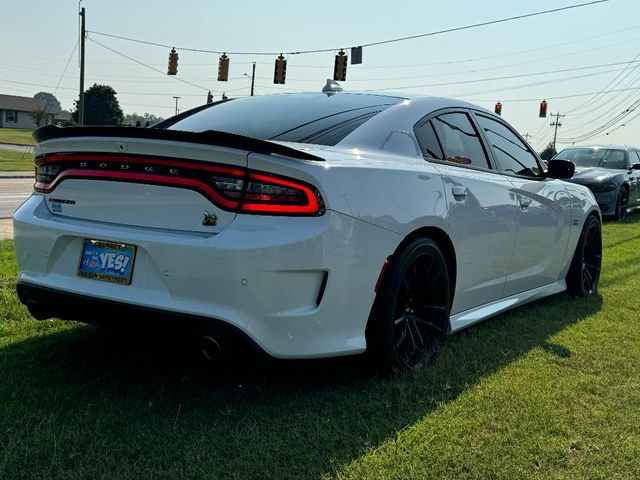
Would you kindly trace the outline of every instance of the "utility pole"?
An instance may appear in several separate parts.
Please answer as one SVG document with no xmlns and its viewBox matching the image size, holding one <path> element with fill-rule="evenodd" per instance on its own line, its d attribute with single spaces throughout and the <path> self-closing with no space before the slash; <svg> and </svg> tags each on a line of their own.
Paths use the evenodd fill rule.
<svg viewBox="0 0 640 480">
<path fill-rule="evenodd" d="M 86 35 L 85 24 L 85 9 L 83 6 L 79 13 L 81 18 L 80 39 L 80 80 L 79 91 L 78 114 L 78 124 L 82 126 L 84 123 L 84 87 L 85 65 L 85 39 Z"/>
<path fill-rule="evenodd" d="M 526 133 L 522 135 L 523 137 L 527 143 L 529 142 L 529 138 L 530 138 L 533 136 L 528 133 Z"/>
<path fill-rule="evenodd" d="M 251 79 L 251 85 L 250 96 L 254 96 L 254 90 L 255 74 L 256 62 L 253 62 L 252 70 L 252 74 L 250 77 L 248 74 L 244 73 L 243 75 Z"/>
<path fill-rule="evenodd" d="M 179 112 L 178 107 L 178 100 L 182 97 L 178 96 L 173 96 L 173 97 L 175 100 L 175 114 L 176 116 Z"/>
<path fill-rule="evenodd" d="M 555 121 L 553 121 L 550 125 L 550 126 L 555 127 L 554 133 L 553 146 L 553 150 L 556 151 L 557 128 L 562 126 L 562 123 L 560 122 L 560 118 L 563 118 L 567 115 L 562 115 L 559 113 L 555 113 L 557 114 L 550 114 L 551 118 L 555 117 Z"/>
<path fill-rule="evenodd" d="M 255 76 L 256 62 L 253 62 L 252 70 L 251 83 L 251 88 L 250 95 L 253 96 L 254 96 L 254 88 Z"/>
</svg>

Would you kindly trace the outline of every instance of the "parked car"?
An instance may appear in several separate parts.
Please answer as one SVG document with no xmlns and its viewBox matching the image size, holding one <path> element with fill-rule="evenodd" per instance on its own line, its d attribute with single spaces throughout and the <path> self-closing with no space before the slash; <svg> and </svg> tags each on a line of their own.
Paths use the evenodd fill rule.
<svg viewBox="0 0 640 480">
<path fill-rule="evenodd" d="M 575 175 L 568 181 L 587 186 L 594 194 L 603 215 L 610 216 L 617 220 L 623 218 L 628 211 L 640 207 L 640 152 L 636 147 L 608 145 L 610 146 L 584 146 L 565 148 L 553 158 L 567 160 L 573 162 L 576 167 Z"/>
<path fill-rule="evenodd" d="M 499 116 L 469 103 L 443 98 L 332 92 L 274 95 L 228 100 L 194 109 L 147 129 L 119 127 L 43 127 L 35 132 L 37 177 L 33 195 L 15 214 L 14 227 L 19 276 L 17 291 L 35 318 L 55 317 L 105 325 L 132 325 L 148 321 L 149 329 L 170 318 L 179 329 L 192 329 L 210 349 L 226 348 L 229 338 L 244 337 L 272 356 L 283 358 L 331 357 L 365 352 L 380 371 L 393 371 L 431 351 L 441 337 L 519 305 L 567 290 L 581 296 L 596 291 L 601 267 L 601 219 L 597 204 L 588 188 L 559 180 L 572 176 L 573 163 L 552 160 L 546 173 L 531 147 Z"/>
</svg>

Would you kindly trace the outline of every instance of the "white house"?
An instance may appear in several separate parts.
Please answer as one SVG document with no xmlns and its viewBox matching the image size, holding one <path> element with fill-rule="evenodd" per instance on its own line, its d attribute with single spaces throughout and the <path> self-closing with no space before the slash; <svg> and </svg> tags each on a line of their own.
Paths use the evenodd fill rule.
<svg viewBox="0 0 640 480">
<path fill-rule="evenodd" d="M 30 97 L 26 97 L 0 94 L 0 128 L 9 128 L 34 129 L 38 127 L 32 117 L 33 112 L 40 110 L 45 106 L 44 102 Z M 54 123 L 54 122 L 61 111 L 58 110 L 54 111 L 48 111 L 43 118 L 40 126 Z"/>
</svg>

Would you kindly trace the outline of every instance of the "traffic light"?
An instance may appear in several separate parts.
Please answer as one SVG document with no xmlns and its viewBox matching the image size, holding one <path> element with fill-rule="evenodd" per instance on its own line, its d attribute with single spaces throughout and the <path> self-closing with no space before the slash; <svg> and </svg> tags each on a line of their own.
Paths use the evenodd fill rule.
<svg viewBox="0 0 640 480">
<path fill-rule="evenodd" d="M 273 84 L 285 84 L 286 71 L 287 61 L 281 53 L 275 61 L 274 80 Z"/>
<path fill-rule="evenodd" d="M 543 99 L 541 103 L 540 104 L 539 113 L 539 117 L 542 118 L 546 118 L 547 116 L 547 105 L 548 107 L 547 101 Z"/>
<path fill-rule="evenodd" d="M 213 96 L 210 90 L 207 95 L 207 99 L 206 103 L 208 104 L 213 103 Z"/>
<path fill-rule="evenodd" d="M 335 59 L 334 70 L 334 74 L 333 79 L 336 81 L 345 81 L 346 79 L 347 61 L 348 57 L 343 50 L 339 50 L 341 51 L 336 55 Z"/>
<path fill-rule="evenodd" d="M 494 110 L 497 115 L 501 115 L 502 111 L 502 105 L 500 101 L 498 101 L 495 105 L 495 106 Z"/>
<path fill-rule="evenodd" d="M 177 75 L 178 59 L 178 54 L 175 49 L 176 48 L 172 48 L 171 52 L 170 50 L 168 65 L 168 70 L 167 74 L 170 75 Z"/>
<path fill-rule="evenodd" d="M 223 53 L 219 58 L 218 81 L 228 81 L 229 61 L 229 57 L 226 56 L 226 53 Z"/>
</svg>

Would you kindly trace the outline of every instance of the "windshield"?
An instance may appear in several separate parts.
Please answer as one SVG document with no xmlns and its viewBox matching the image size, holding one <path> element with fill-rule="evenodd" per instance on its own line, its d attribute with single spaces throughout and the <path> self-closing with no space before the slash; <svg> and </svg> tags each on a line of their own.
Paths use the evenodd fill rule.
<svg viewBox="0 0 640 480">
<path fill-rule="evenodd" d="M 240 98 L 217 103 L 203 109 L 198 109 L 191 114 L 170 119 L 157 127 L 194 132 L 213 130 L 243 135 L 263 140 L 275 140 L 330 145 L 334 145 L 362 124 L 386 108 L 402 101 L 402 98 L 389 96 L 360 94 L 338 94 L 330 96 L 318 93 L 282 94 Z"/>
<path fill-rule="evenodd" d="M 625 155 L 625 151 L 620 149 L 602 148 L 568 148 L 557 154 L 555 158 L 571 161 L 578 167 L 597 167 L 613 169 L 627 169 Z"/>
</svg>

